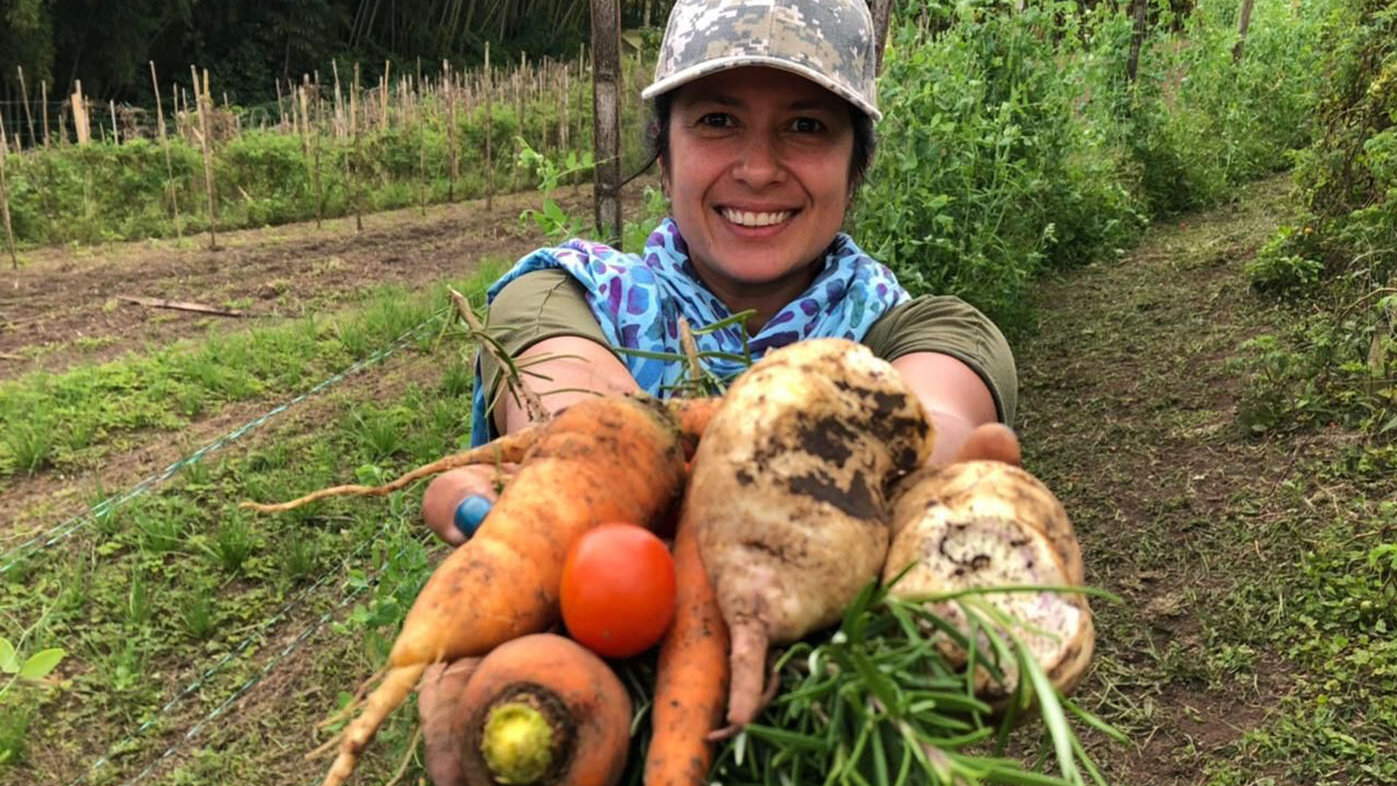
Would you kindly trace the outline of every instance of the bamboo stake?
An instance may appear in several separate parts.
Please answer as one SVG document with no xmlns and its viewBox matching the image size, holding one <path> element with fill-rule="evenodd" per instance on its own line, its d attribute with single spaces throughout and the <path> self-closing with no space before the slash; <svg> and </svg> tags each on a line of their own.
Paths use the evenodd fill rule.
<svg viewBox="0 0 1397 786">
<path fill-rule="evenodd" d="M 171 154 L 167 136 L 167 130 L 164 118 L 155 64 L 152 59 L 149 63 L 157 109 L 157 129 L 167 168 L 167 186 L 170 196 L 174 223 L 177 237 L 182 239 L 182 231 L 178 207 L 177 194 L 174 183 Z"/>
<path fill-rule="evenodd" d="M 416 116 L 419 146 L 419 214 L 425 217 L 426 161 L 426 148 L 424 115 L 422 103 L 419 102 L 416 107 Z M 418 56 L 416 63 L 417 72 L 416 77 L 418 91 L 422 90 L 421 60 Z"/>
<path fill-rule="evenodd" d="M 494 183 L 494 172 L 491 140 L 493 127 L 492 118 L 492 78 L 490 68 L 490 49 L 488 41 L 485 46 L 484 75 L 483 73 L 485 100 L 485 150 L 487 182 L 486 192 L 487 200 L 487 212 L 492 211 L 493 207 Z"/>
<path fill-rule="evenodd" d="M 299 113 L 301 121 L 301 139 L 303 146 L 303 155 L 310 158 L 310 132 L 308 119 L 309 115 L 309 74 L 303 74 L 303 81 L 298 91 Z"/>
<path fill-rule="evenodd" d="M 314 118 L 312 140 L 313 147 L 312 166 L 312 175 L 315 203 L 317 230 L 321 227 L 323 215 L 323 198 L 320 173 L 321 104 L 320 97 L 320 85 L 317 69 L 315 73 L 313 106 L 314 110 Z"/>
<path fill-rule="evenodd" d="M 448 203 L 455 203 L 455 186 L 458 175 L 458 166 L 456 141 L 457 127 L 457 116 L 455 94 L 455 84 L 448 61 L 443 60 L 443 68 L 444 76 L 443 83 L 446 93 L 448 115 L 447 120 L 447 148 L 449 167 Z"/>
<path fill-rule="evenodd" d="M 380 130 L 387 130 L 389 125 L 388 121 L 389 101 L 389 93 L 391 61 L 385 59 L 385 69 L 380 81 L 381 92 L 380 99 Z"/>
<path fill-rule="evenodd" d="M 334 81 L 334 136 L 341 139 L 345 134 L 344 123 L 345 125 L 344 108 L 341 93 L 341 88 L 336 61 L 332 59 L 332 70 Z"/>
<path fill-rule="evenodd" d="M 521 52 L 519 68 L 512 77 L 511 82 L 515 106 L 518 137 L 528 145 L 528 138 L 525 133 L 525 125 L 523 88 L 522 84 L 527 61 L 525 53 Z M 520 166 L 518 155 L 512 155 L 511 191 L 517 191 L 519 187 Z"/>
<path fill-rule="evenodd" d="M 204 69 L 202 89 L 200 85 L 198 69 L 191 65 L 200 132 L 208 202 L 209 220 L 210 250 L 216 250 L 216 207 L 209 122 L 209 113 L 211 109 L 209 103 L 208 70 Z"/>
<path fill-rule="evenodd" d="M 117 125 L 117 120 L 114 105 L 114 100 L 109 100 L 110 115 L 112 130 L 113 144 L 119 145 L 121 140 Z"/>
<path fill-rule="evenodd" d="M 279 75 L 275 81 L 279 117 L 278 128 L 279 131 L 285 127 L 287 118 L 283 100 L 282 88 Z"/>
<path fill-rule="evenodd" d="M 35 135 L 35 130 L 33 118 L 28 101 L 27 88 L 23 72 L 22 66 L 17 65 L 18 79 L 20 85 L 22 104 L 28 127 L 31 147 L 37 146 L 37 139 Z"/>
<path fill-rule="evenodd" d="M 359 123 L 357 119 L 357 107 L 360 89 L 360 70 L 359 65 L 356 61 L 354 71 L 353 84 L 351 90 L 350 104 L 351 108 L 351 123 L 353 127 L 353 166 L 348 167 L 349 172 L 356 171 L 360 163 L 360 134 Z M 352 200 L 355 212 L 356 226 L 356 231 L 361 232 L 363 227 L 361 207 L 359 201 L 357 190 L 351 185 Z"/>
<path fill-rule="evenodd" d="M 90 128 L 85 98 L 82 96 L 81 80 L 75 80 L 75 88 L 71 98 L 71 107 L 73 115 L 75 132 L 79 146 L 86 146 L 90 140 Z"/>
<path fill-rule="evenodd" d="M 47 80 L 41 80 L 41 105 L 43 124 L 43 144 L 46 149 L 50 146 L 50 137 L 48 113 L 48 105 Z"/>
<path fill-rule="evenodd" d="M 18 270 L 19 266 L 8 201 L 8 193 L 6 171 L 6 160 L 8 156 L 8 145 L 5 141 L 5 129 L 3 116 L 0 116 L 0 214 L 3 218 L 8 246 L 12 262 L 12 269 Z"/>
</svg>

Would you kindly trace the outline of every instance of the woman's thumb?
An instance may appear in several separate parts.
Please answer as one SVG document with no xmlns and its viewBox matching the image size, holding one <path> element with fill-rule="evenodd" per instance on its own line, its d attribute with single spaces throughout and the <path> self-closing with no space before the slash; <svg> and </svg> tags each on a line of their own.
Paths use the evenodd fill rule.
<svg viewBox="0 0 1397 786">
<path fill-rule="evenodd" d="M 957 455 L 955 461 L 987 460 L 998 461 L 1017 466 L 1021 465 L 1021 453 L 1019 441 L 1012 429 L 1000 423 L 988 423 L 977 427 L 964 442 Z"/>
</svg>

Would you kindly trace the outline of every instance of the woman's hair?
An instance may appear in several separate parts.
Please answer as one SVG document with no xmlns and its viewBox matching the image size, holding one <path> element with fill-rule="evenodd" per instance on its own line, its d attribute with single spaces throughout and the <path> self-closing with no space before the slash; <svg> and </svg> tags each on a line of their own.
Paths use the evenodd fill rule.
<svg viewBox="0 0 1397 786">
<path fill-rule="evenodd" d="M 877 142 L 872 119 L 850 103 L 845 102 L 851 119 L 854 137 L 849 172 L 850 193 L 856 192 L 862 183 L 871 164 Z M 664 161 L 668 156 L 669 131 L 674 92 L 657 95 L 652 102 L 651 120 L 646 129 L 646 140 L 652 163 L 656 160 Z"/>
</svg>

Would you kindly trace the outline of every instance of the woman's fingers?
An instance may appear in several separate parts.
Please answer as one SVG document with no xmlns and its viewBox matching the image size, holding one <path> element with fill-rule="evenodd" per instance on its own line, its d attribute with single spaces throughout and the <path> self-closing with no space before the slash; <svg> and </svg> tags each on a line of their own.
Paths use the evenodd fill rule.
<svg viewBox="0 0 1397 786">
<path fill-rule="evenodd" d="M 988 423 L 977 427 L 965 441 L 956 457 L 956 461 L 985 460 L 999 461 L 1017 466 L 1021 465 L 1021 451 L 1019 441 L 1012 429 L 1000 423 Z"/>
<path fill-rule="evenodd" d="M 461 751 L 463 740 L 459 738 L 460 730 L 453 725 L 458 716 L 462 715 L 461 700 L 468 681 L 480 659 L 468 658 L 448 664 L 434 664 L 425 671 L 418 688 L 418 707 L 424 743 L 425 763 L 428 774 L 435 786 L 464 786 L 465 782 L 461 765 Z"/>
<path fill-rule="evenodd" d="M 505 485 L 516 469 L 516 465 L 506 464 L 497 467 L 493 465 L 476 465 L 450 470 L 439 475 L 430 482 L 424 493 L 421 509 L 424 522 L 441 538 L 452 545 L 461 545 L 481 522 L 498 496 L 498 489 Z"/>
</svg>

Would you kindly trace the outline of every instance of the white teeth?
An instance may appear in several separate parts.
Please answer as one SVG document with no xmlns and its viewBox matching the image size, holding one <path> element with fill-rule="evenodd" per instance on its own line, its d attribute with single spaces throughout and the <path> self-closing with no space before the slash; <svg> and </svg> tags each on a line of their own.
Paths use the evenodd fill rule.
<svg viewBox="0 0 1397 786">
<path fill-rule="evenodd" d="M 773 225 L 785 221 L 792 215 L 793 211 L 783 211 L 772 213 L 756 213 L 748 211 L 741 211 L 725 208 L 721 212 L 725 219 L 739 225 L 751 227 L 760 227 Z"/>
</svg>

